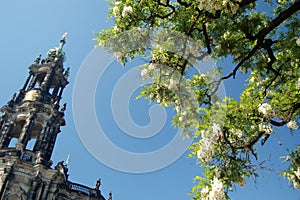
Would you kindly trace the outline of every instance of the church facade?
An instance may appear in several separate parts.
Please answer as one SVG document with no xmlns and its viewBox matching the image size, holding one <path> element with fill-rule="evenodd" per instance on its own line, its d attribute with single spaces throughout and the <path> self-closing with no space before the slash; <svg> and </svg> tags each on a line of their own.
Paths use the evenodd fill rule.
<svg viewBox="0 0 300 200">
<path fill-rule="evenodd" d="M 13 96 L 9 102 L 0 109 L 2 115 L 0 115 L 0 200 L 87 200 L 105 200 L 100 191 L 101 179 L 97 181 L 95 187 L 91 188 L 77 183 L 71 182 L 68 177 L 68 172 L 67 163 L 61 162 L 57 163 L 53 168 L 51 158 L 56 139 L 60 131 L 60 127 L 65 125 L 64 112 L 67 105 L 60 103 L 64 88 L 67 86 L 69 70 L 64 69 L 63 63 L 65 58 L 65 55 L 62 49 L 66 39 L 65 34 L 60 41 L 59 47 L 54 48 L 49 50 L 47 57 L 42 60 L 40 55 L 29 68 L 29 74 L 22 88 Z M 111 192 L 108 197 L 108 200 L 112 200 Z"/>
</svg>

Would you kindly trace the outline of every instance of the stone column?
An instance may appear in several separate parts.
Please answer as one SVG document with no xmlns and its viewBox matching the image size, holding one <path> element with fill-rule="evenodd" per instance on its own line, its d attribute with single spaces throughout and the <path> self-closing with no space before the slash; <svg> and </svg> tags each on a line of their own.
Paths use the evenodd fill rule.
<svg viewBox="0 0 300 200">
<path fill-rule="evenodd" d="M 46 152 L 45 158 L 46 160 L 50 160 L 51 158 L 51 157 L 55 143 L 57 135 L 59 131 L 59 127 L 53 127 L 53 128 L 50 134 L 48 135 L 51 137 L 48 137 L 47 142 L 47 148 L 45 150 L 45 154 Z"/>
<path fill-rule="evenodd" d="M 42 148 L 43 144 L 43 140 L 44 141 L 49 129 L 49 127 L 48 127 L 46 122 L 45 121 L 42 125 L 42 127 L 41 132 L 38 137 L 35 145 L 33 149 L 33 151 L 38 151 L 43 150 Z"/>
<path fill-rule="evenodd" d="M 32 76 L 32 74 L 30 73 L 23 86 L 21 90 L 24 91 L 25 91 L 28 84 Z"/>
<path fill-rule="evenodd" d="M 0 148 L 7 148 L 9 144 L 9 142 L 11 138 L 10 134 L 14 126 L 14 124 L 9 121 L 4 124 L 3 125 L 3 126 L 0 131 L 1 134 L 0 139 Z"/>
<path fill-rule="evenodd" d="M 17 96 L 16 101 L 18 104 L 24 97 L 25 91 L 27 87 L 29 82 L 33 75 L 32 74 L 31 72 L 30 74 L 26 80 L 23 86 L 19 91 Z"/>
<path fill-rule="evenodd" d="M 34 74 L 32 79 L 28 87 L 28 90 L 32 89 L 32 87 L 33 89 L 37 81 L 37 74 Z"/>
<path fill-rule="evenodd" d="M 12 174 L 12 166 L 6 166 L 6 168 L 4 168 L 4 172 L 2 178 L 1 176 L 1 181 L 2 185 L 0 185 L 0 198 L 1 200 L 5 198 L 4 197 L 6 190 L 11 178 Z"/>
<path fill-rule="evenodd" d="M 52 93 L 52 97 L 54 100 L 57 95 L 60 87 L 61 86 L 56 86 L 53 91 Z"/>
<path fill-rule="evenodd" d="M 52 181 L 50 180 L 51 181 L 44 182 L 44 188 L 45 188 L 42 193 L 40 200 L 43 200 L 52 199 L 50 194 L 49 199 L 48 197 L 51 187 Z"/>
<path fill-rule="evenodd" d="M 57 97 L 56 102 L 58 105 L 62 97 L 63 89 L 64 91 L 64 86 L 62 86 Z"/>
<path fill-rule="evenodd" d="M 36 177 L 33 178 L 31 186 L 27 195 L 28 200 L 35 200 L 37 195 L 37 192 L 41 182 L 41 179 L 40 178 L 36 176 Z"/>
<path fill-rule="evenodd" d="M 52 77 L 53 79 L 54 69 L 51 67 L 47 72 L 42 83 L 41 82 L 41 87 L 40 87 L 42 92 L 44 92 L 48 91 L 51 83 Z"/>
<path fill-rule="evenodd" d="M 4 116 L 1 116 L 0 119 L 0 131 L 1 133 L 2 126 L 4 123 Z"/>
</svg>

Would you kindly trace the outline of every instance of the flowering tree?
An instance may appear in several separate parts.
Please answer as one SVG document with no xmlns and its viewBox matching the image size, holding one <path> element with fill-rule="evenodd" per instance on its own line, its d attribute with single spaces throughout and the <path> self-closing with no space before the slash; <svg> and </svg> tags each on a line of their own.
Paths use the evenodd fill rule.
<svg viewBox="0 0 300 200">
<path fill-rule="evenodd" d="M 189 155 L 195 157 L 199 160 L 199 164 L 205 171 L 203 175 L 194 178 L 199 182 L 190 190 L 195 199 L 229 199 L 228 193 L 236 183 L 244 187 L 246 177 L 257 177 L 257 164 L 253 164 L 257 159 L 257 146 L 263 146 L 272 135 L 274 127 L 287 126 L 294 137 L 298 137 L 295 132 L 298 128 L 300 109 L 300 78 L 299 71 L 300 39 L 299 0 L 266 0 L 262 1 L 250 0 L 150 0 L 142 0 L 138 1 L 128 0 L 118 1 L 110 0 L 110 12 L 109 17 L 113 19 L 115 26 L 107 30 L 100 31 L 96 38 L 98 45 L 102 45 L 115 54 L 118 60 L 124 64 L 138 55 L 143 57 L 147 62 L 141 70 L 141 76 L 145 79 L 151 79 L 151 84 L 145 86 L 140 96 L 155 101 L 163 106 L 173 106 L 177 113 L 173 120 L 173 124 L 181 128 L 184 135 L 195 138 Z M 282 173 L 296 189 L 300 189 L 300 145 L 292 148 L 286 159 L 290 163 L 288 168 Z M 218 91 L 224 80 L 238 78 L 242 72 L 247 78 L 239 99 L 218 96 Z M 216 61 L 215 68 L 205 73 L 194 73 L 190 75 L 189 70 L 199 62 L 209 57 Z M 231 65 L 222 68 L 218 66 L 224 58 L 231 60 Z"/>
</svg>

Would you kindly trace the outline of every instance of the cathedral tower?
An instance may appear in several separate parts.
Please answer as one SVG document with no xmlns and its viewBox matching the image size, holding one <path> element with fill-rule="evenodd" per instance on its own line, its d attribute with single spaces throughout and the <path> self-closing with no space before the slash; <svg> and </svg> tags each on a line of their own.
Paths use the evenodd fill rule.
<svg viewBox="0 0 300 200">
<path fill-rule="evenodd" d="M 96 186 L 92 188 L 72 182 L 68 180 L 68 171 L 67 167 L 63 162 L 59 162 L 53 169 L 52 164 L 51 157 L 57 136 L 60 131 L 60 127 L 65 125 L 64 112 L 66 108 L 66 104 L 61 105 L 60 101 L 62 97 L 63 91 L 68 82 L 69 69 L 65 70 L 63 66 L 65 55 L 62 49 L 65 43 L 66 35 L 64 35 L 60 41 L 59 47 L 54 48 L 49 50 L 46 58 L 42 60 L 40 55 L 29 68 L 29 74 L 22 88 L 11 99 L 7 104 L 0 109 L 2 115 L 0 115 L 0 200 L 41 200 L 74 199 L 105 200 L 100 191 L 100 179 L 96 182 Z M 113 199 L 110 194 L 108 199 Z"/>
</svg>

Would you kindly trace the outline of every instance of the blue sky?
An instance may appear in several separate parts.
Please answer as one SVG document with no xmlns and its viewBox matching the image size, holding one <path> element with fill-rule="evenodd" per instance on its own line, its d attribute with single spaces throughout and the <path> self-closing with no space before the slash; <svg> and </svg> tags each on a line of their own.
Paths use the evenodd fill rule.
<svg viewBox="0 0 300 200">
<path fill-rule="evenodd" d="M 1 59 L 0 88 L 0 105 L 4 105 L 11 97 L 13 93 L 18 91 L 22 86 L 28 74 L 28 67 L 34 60 L 37 55 L 41 53 L 44 58 L 49 49 L 58 45 L 59 39 L 66 32 L 70 32 L 64 49 L 67 56 L 65 67 L 71 67 L 70 83 L 64 93 L 62 102 L 67 102 L 66 119 L 67 123 L 58 137 L 52 159 L 56 163 L 65 159 L 69 153 L 71 161 L 69 165 L 70 180 L 93 187 L 98 177 L 102 179 L 101 191 L 105 197 L 111 190 L 115 200 L 144 200 L 161 199 L 186 200 L 192 198 L 187 194 L 193 184 L 193 177 L 200 174 L 202 170 L 195 164 L 196 160 L 186 158 L 186 154 L 172 164 L 160 170 L 148 173 L 132 173 L 120 172 L 105 165 L 90 154 L 80 139 L 80 134 L 76 129 L 72 106 L 72 98 L 74 85 L 80 67 L 92 50 L 95 43 L 93 34 L 112 25 L 106 18 L 108 10 L 107 2 L 102 0 L 45 1 L 31 0 L 23 1 L 18 0 L 14 1 L 0 1 L 0 55 Z M 108 139 L 121 148 L 128 151 L 139 153 L 158 150 L 169 143 L 176 133 L 169 123 L 173 111 L 167 110 L 167 121 L 161 132 L 151 138 L 141 139 L 126 135 L 114 120 L 110 106 L 110 99 L 115 82 L 124 74 L 140 63 L 137 61 L 124 68 L 115 62 L 110 63 L 104 77 L 97 86 L 95 97 L 95 113 Z M 261 173 L 261 177 L 254 183 L 249 181 L 244 189 L 237 187 L 237 191 L 231 194 L 232 199 L 237 200 L 269 199 L 280 200 L 286 198 L 293 200 L 300 200 L 300 192 L 289 188 L 286 180 L 279 178 L 272 172 L 265 171 Z M 295 143 L 289 135 L 289 130 L 282 128 L 276 130 L 276 134 L 264 146 L 264 151 L 260 158 L 261 160 L 271 157 L 272 161 L 267 165 L 277 168 L 282 164 L 279 156 L 284 155 L 286 147 L 291 147 Z M 148 115 L 149 101 L 134 101 L 132 96 L 129 106 L 133 121 L 141 126 L 147 125 L 150 119 Z M 241 89 L 242 82 L 230 81 L 225 82 L 226 94 L 236 97 Z M 130 165 L 132 164 L 107 149 L 101 147 L 101 140 L 97 149 L 112 159 Z M 89 82 L 77 83 L 82 84 L 89 90 Z M 91 122 L 87 119 L 82 121 L 87 125 Z M 97 64 L 101 67 L 101 55 Z M 277 144 L 280 140 L 282 145 Z M 91 133 L 87 131 L 87 135 Z"/>
</svg>

